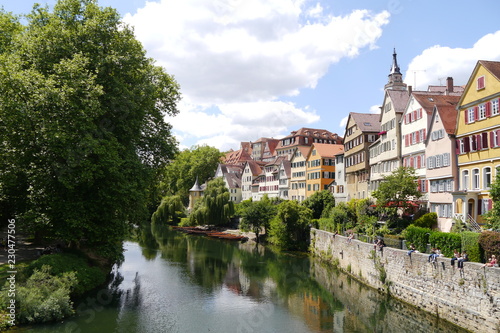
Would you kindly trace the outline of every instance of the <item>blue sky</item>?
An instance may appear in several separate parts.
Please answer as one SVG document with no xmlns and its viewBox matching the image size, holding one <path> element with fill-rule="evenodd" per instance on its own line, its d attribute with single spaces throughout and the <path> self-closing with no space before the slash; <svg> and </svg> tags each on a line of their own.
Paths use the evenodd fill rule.
<svg viewBox="0 0 500 333">
<path fill-rule="evenodd" d="M 168 121 L 172 123 L 181 148 L 199 144 L 207 144 L 223 150 L 238 149 L 240 141 L 254 141 L 261 137 L 280 138 L 301 127 L 323 128 L 343 136 L 346 116 L 351 112 L 376 112 L 383 99 L 383 89 L 391 65 L 393 49 L 397 51 L 399 64 L 407 84 L 422 91 L 429 85 L 445 84 L 445 77 L 452 76 L 456 86 L 465 84 L 477 60 L 500 60 L 500 2 L 493 0 L 462 1 L 398 0 L 377 1 L 373 0 L 325 1 L 301 0 L 160 0 L 147 2 L 142 0 L 100 0 L 98 5 L 115 7 L 126 22 L 135 28 L 136 35 L 153 58 L 180 82 L 183 99 L 179 106 L 181 113 Z M 35 1 L 17 0 L 3 4 L 4 9 L 19 14 L 28 13 Z M 54 0 L 40 0 L 40 4 L 54 5 Z"/>
</svg>

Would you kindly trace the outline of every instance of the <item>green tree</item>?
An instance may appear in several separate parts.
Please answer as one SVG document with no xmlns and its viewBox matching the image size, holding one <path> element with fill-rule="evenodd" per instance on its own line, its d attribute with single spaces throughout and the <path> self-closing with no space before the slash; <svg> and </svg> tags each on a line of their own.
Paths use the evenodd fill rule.
<svg viewBox="0 0 500 333">
<path fill-rule="evenodd" d="M 2 40 L 0 59 L 0 122 L 0 187 L 8 193 L 16 193 L 16 198 L 7 197 L 9 213 L 18 216 L 21 224 L 28 225 L 35 231 L 49 233 L 76 246 L 95 249 L 103 256 L 115 257 L 121 253 L 121 243 L 130 223 L 136 223 L 147 218 L 153 189 L 164 167 L 177 151 L 176 142 L 171 133 L 171 126 L 164 121 L 165 115 L 175 115 L 180 97 L 178 83 L 151 59 L 146 57 L 142 46 L 135 38 L 132 29 L 121 22 L 119 13 L 111 8 L 100 8 L 94 0 L 59 0 L 52 11 L 37 5 L 26 18 L 27 26 L 19 32 L 16 27 L 9 30 L 13 37 Z M 6 14 L 2 12 L 0 21 L 5 26 Z"/>
<path fill-rule="evenodd" d="M 330 191 L 326 190 L 321 190 L 323 191 L 318 191 L 309 197 L 305 199 L 302 203 L 304 206 L 312 210 L 313 215 L 313 219 L 318 219 L 322 216 L 323 212 L 328 210 L 335 205 L 335 201 L 333 196 Z"/>
<path fill-rule="evenodd" d="M 202 146 L 195 146 L 190 149 L 186 149 L 176 155 L 174 161 L 167 166 L 165 170 L 165 174 L 163 190 L 164 195 L 179 195 L 186 206 L 188 202 L 189 189 L 191 189 L 197 178 L 201 185 L 214 175 L 220 162 L 224 154 L 214 147 L 204 145 Z"/>
<path fill-rule="evenodd" d="M 228 223 L 230 217 L 234 215 L 234 205 L 230 198 L 230 194 L 222 178 L 217 178 L 208 182 L 202 198 L 197 201 L 189 217 L 191 224 L 202 225 L 208 224 L 209 225 L 220 225 Z"/>
<path fill-rule="evenodd" d="M 267 232 L 271 220 L 276 213 L 276 207 L 269 199 L 266 194 L 260 201 L 253 201 L 249 200 L 241 207 L 240 212 L 241 219 L 240 224 L 240 228 L 245 231 L 248 230 L 252 230 L 256 235 L 256 240 L 258 244 L 259 240 L 259 235 L 263 227 Z"/>
<path fill-rule="evenodd" d="M 491 185 L 490 193 L 493 203 L 493 208 L 486 214 L 483 215 L 486 219 L 487 223 L 486 227 L 493 230 L 500 231 L 500 177 L 496 176 L 495 181 Z M 500 175 L 500 166 L 497 170 L 497 175 Z"/>
<path fill-rule="evenodd" d="M 160 204 L 157 209 L 153 214 L 151 219 L 152 223 L 156 223 L 171 224 L 177 225 L 182 217 L 185 216 L 184 212 L 185 208 L 179 195 L 175 196 L 167 196 L 163 198 Z"/>
<path fill-rule="evenodd" d="M 272 219 L 270 227 L 270 242 L 285 250 L 290 250 L 294 249 L 299 250 L 306 250 L 309 237 L 309 233 L 312 216 L 312 211 L 308 208 L 298 204 L 295 200 L 282 202 L 278 207 L 276 216 Z"/>
<path fill-rule="evenodd" d="M 384 180 L 380 184 L 378 189 L 372 192 L 372 196 L 377 199 L 377 207 L 380 213 L 387 214 L 389 222 L 395 222 L 398 218 L 401 211 L 404 212 L 408 210 L 408 208 L 412 207 L 412 201 L 421 197 L 421 193 L 418 189 L 417 180 L 418 179 L 413 168 L 400 167 L 391 174 L 387 176 L 384 176 Z"/>
</svg>

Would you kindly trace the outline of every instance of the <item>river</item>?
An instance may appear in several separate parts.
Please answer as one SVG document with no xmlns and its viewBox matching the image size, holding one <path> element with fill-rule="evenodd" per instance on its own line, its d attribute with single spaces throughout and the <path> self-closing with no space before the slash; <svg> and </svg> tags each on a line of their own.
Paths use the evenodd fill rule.
<svg viewBox="0 0 500 333">
<path fill-rule="evenodd" d="M 446 322 L 372 290 L 315 259 L 302 254 L 279 253 L 265 247 L 249 243 L 210 239 L 203 236 L 186 235 L 167 227 L 154 227 L 143 232 L 139 242 L 125 242 L 124 262 L 113 268 L 111 284 L 83 298 L 77 305 L 77 315 L 60 323 L 21 328 L 19 332 L 185 332 L 191 333 L 208 332 L 224 333 L 277 332 L 297 333 L 316 332 L 413 332 L 467 332 Z"/>
</svg>

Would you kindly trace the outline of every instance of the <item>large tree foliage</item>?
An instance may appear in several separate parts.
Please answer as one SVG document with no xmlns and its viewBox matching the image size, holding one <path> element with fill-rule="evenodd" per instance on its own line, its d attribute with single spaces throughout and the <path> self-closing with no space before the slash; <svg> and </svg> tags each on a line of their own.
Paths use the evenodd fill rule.
<svg viewBox="0 0 500 333">
<path fill-rule="evenodd" d="M 176 143 L 171 134 L 171 126 L 164 121 L 164 116 L 178 113 L 176 105 L 180 97 L 177 82 L 145 55 L 145 50 L 135 38 L 132 29 L 122 23 L 116 9 L 99 7 L 95 0 L 59 0 L 52 11 L 36 6 L 27 17 L 27 25 L 22 30 L 8 19 L 8 14 L 0 12 L 0 25 L 11 27 L 0 41 L 0 142 L 1 168 L 0 185 L 3 192 L 12 194 L 1 199 L 8 201 L 9 214 L 16 214 L 24 224 L 28 223 L 36 229 L 48 232 L 71 243 L 100 248 L 109 256 L 117 253 L 117 245 L 124 235 L 128 222 L 136 222 L 146 217 L 146 208 L 159 173 L 176 152 Z"/>
<path fill-rule="evenodd" d="M 270 222 L 276 213 L 276 205 L 273 204 L 266 194 L 261 200 L 257 201 L 253 201 L 250 199 L 241 203 L 240 204 L 239 214 L 241 215 L 240 228 L 245 231 L 249 230 L 253 231 L 256 235 L 256 241 L 259 242 L 259 235 L 263 229 L 268 230 L 269 228 Z"/>
<path fill-rule="evenodd" d="M 327 212 L 335 205 L 335 201 L 333 196 L 330 191 L 326 190 L 321 190 L 323 191 L 318 191 L 313 194 L 309 197 L 305 199 L 302 203 L 304 206 L 312 210 L 313 215 L 313 219 L 318 219 L 322 216 L 324 211 Z"/>
<path fill-rule="evenodd" d="M 163 198 L 160 204 L 157 209 L 153 214 L 151 220 L 152 223 L 168 224 L 172 224 L 177 225 L 180 221 L 181 217 L 185 217 L 185 208 L 179 195 L 174 196 L 167 196 Z"/>
<path fill-rule="evenodd" d="M 310 222 L 312 218 L 312 210 L 297 203 L 297 201 L 292 200 L 290 201 L 285 201 L 279 204 L 276 216 L 272 219 L 270 229 L 270 242 L 285 250 L 307 250 L 307 242 L 309 238 Z"/>
<path fill-rule="evenodd" d="M 413 168 L 400 167 L 391 174 L 384 177 L 384 180 L 380 184 L 378 189 L 372 192 L 372 196 L 377 199 L 377 207 L 379 211 L 387 215 L 390 221 L 397 219 L 398 215 L 401 211 L 404 212 L 415 204 L 411 203 L 421 197 L 421 193 L 418 189 L 417 180 L 418 179 Z"/>
<path fill-rule="evenodd" d="M 191 224 L 198 225 L 222 225 L 228 223 L 230 218 L 234 213 L 234 205 L 230 198 L 230 194 L 222 178 L 217 178 L 208 182 L 202 198 L 197 201 L 189 217 Z"/>
<path fill-rule="evenodd" d="M 165 178 L 163 187 L 164 195 L 179 195 L 186 205 L 188 202 L 188 196 L 189 192 L 198 177 L 199 184 L 203 183 L 214 176 L 223 155 L 217 148 L 204 145 L 202 146 L 196 146 L 178 153 L 174 161 L 167 166 L 165 172 Z"/>
</svg>

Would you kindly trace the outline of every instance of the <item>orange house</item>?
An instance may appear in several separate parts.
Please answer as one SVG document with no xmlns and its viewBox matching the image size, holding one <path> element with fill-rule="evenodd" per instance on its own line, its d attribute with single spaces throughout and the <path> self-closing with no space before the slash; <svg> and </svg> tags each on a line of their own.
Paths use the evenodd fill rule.
<svg viewBox="0 0 500 333">
<path fill-rule="evenodd" d="M 335 180 L 335 156 L 345 150 L 342 144 L 334 144 L 314 143 L 311 148 L 307 157 L 306 170 L 306 197 L 310 196 L 315 192 L 323 190 L 327 190 L 329 185 Z"/>
</svg>

